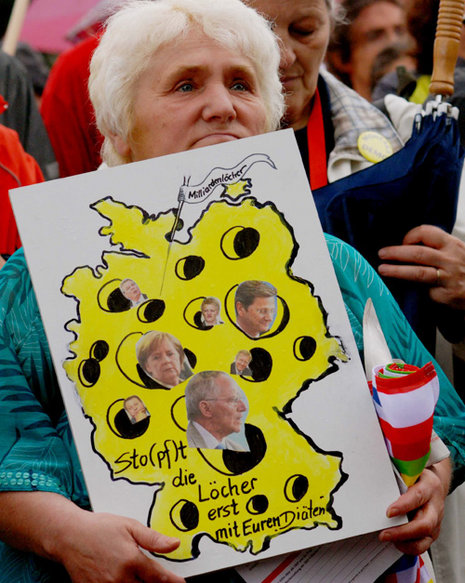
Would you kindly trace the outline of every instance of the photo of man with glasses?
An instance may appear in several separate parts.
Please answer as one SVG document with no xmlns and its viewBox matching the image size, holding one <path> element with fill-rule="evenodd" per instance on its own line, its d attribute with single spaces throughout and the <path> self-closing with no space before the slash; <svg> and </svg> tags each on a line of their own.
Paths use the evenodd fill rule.
<svg viewBox="0 0 465 583">
<path fill-rule="evenodd" d="M 228 436 L 234 433 L 240 433 L 243 429 L 244 417 L 247 411 L 246 398 L 239 386 L 228 374 L 221 371 L 202 371 L 191 378 L 186 386 L 185 395 L 188 421 L 187 432 L 187 439 L 189 447 L 212 449 L 223 449 L 237 451 L 247 451 L 249 450 Z"/>
</svg>

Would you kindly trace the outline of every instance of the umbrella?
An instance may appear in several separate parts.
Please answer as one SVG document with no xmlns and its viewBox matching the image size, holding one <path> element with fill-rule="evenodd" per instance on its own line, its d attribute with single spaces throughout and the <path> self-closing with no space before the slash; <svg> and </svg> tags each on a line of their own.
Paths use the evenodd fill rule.
<svg viewBox="0 0 465 583">
<path fill-rule="evenodd" d="M 439 94 L 431 110 L 415 120 L 411 138 L 400 151 L 369 168 L 315 190 L 313 194 L 323 228 L 327 232 L 343 239 L 359 250 L 375 268 L 380 264 L 377 253 L 381 247 L 401 244 L 404 236 L 410 229 L 421 224 L 432 224 L 451 232 L 455 221 L 457 200 L 465 150 L 461 148 L 458 124 L 449 105 L 441 103 L 443 95 L 450 95 L 453 91 L 453 74 L 457 57 L 465 0 L 441 0 L 435 44 L 435 56 L 431 90 Z M 388 285 L 416 332 L 430 349 L 434 346 L 435 330 L 432 324 L 436 308 L 430 299 L 426 287 L 409 282 L 389 280 Z"/>
<path fill-rule="evenodd" d="M 14 26 L 13 47 L 19 38 L 41 52 L 54 54 L 59 53 L 73 46 L 72 42 L 66 38 L 67 33 L 92 9 L 103 0 L 33 0 L 27 9 L 28 0 L 15 0 L 12 15 L 16 12 L 18 16 Z"/>
</svg>

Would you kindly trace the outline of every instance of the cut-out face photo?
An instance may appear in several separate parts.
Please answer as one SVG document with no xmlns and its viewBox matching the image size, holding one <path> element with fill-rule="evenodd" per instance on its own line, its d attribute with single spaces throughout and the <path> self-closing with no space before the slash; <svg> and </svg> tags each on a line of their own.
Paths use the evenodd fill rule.
<svg viewBox="0 0 465 583">
<path fill-rule="evenodd" d="M 226 373 L 219 371 L 202 371 L 191 378 L 186 387 L 185 396 L 188 422 L 187 431 L 187 440 L 189 447 L 209 449 L 223 449 L 235 451 L 250 451 L 244 436 L 244 420 L 248 411 L 247 399 L 238 384 Z"/>
<path fill-rule="evenodd" d="M 244 349 L 239 351 L 236 355 L 234 362 L 231 364 L 230 371 L 231 374 L 250 376 L 252 372 L 249 366 L 252 359 L 252 355 L 249 351 Z"/>
<path fill-rule="evenodd" d="M 124 409 L 128 416 L 131 423 L 135 424 L 146 419 L 150 414 L 147 409 L 140 397 L 136 395 L 133 395 L 125 399 L 124 404 Z"/>
<path fill-rule="evenodd" d="M 137 360 L 144 373 L 162 386 L 168 388 L 172 388 L 187 379 L 192 375 L 192 370 L 186 357 L 181 344 L 179 340 L 169 333 L 157 331 L 150 331 L 143 335 L 138 341 L 136 345 L 136 354 Z"/>
<path fill-rule="evenodd" d="M 124 297 L 131 302 L 131 307 L 137 306 L 147 300 L 147 296 L 142 293 L 137 283 L 133 280 L 129 278 L 125 278 L 120 284 L 120 290 Z"/>
<path fill-rule="evenodd" d="M 275 287 L 268 282 L 256 280 L 248 280 L 243 282 L 237 287 L 235 295 L 235 300 L 236 323 L 241 330 L 251 338 L 258 338 L 269 331 L 273 324 L 277 313 L 277 291 Z"/>
<path fill-rule="evenodd" d="M 211 296 L 204 299 L 201 305 L 201 322 L 203 326 L 208 327 L 218 325 L 223 323 L 220 317 L 220 311 L 221 305 L 219 299 Z"/>
</svg>

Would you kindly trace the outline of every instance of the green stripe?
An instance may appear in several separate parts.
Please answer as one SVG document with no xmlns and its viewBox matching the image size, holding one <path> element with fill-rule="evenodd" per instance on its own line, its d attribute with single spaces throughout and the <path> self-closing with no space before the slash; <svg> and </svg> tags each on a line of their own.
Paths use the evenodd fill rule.
<svg viewBox="0 0 465 583">
<path fill-rule="evenodd" d="M 399 471 L 403 474 L 410 476 L 415 476 L 421 473 L 425 466 L 429 458 L 430 452 L 428 451 L 426 455 L 418 459 L 409 461 L 401 460 L 395 458 L 391 458 L 393 462 Z"/>
</svg>

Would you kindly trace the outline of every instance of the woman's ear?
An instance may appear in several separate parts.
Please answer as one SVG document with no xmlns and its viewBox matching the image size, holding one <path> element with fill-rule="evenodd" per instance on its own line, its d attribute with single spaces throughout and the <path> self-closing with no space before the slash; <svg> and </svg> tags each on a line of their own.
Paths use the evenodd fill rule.
<svg viewBox="0 0 465 583">
<path fill-rule="evenodd" d="M 131 159 L 131 149 L 129 145 L 120 135 L 111 133 L 109 134 L 109 138 L 114 148 L 119 155 L 120 156 L 125 159 Z"/>
</svg>

